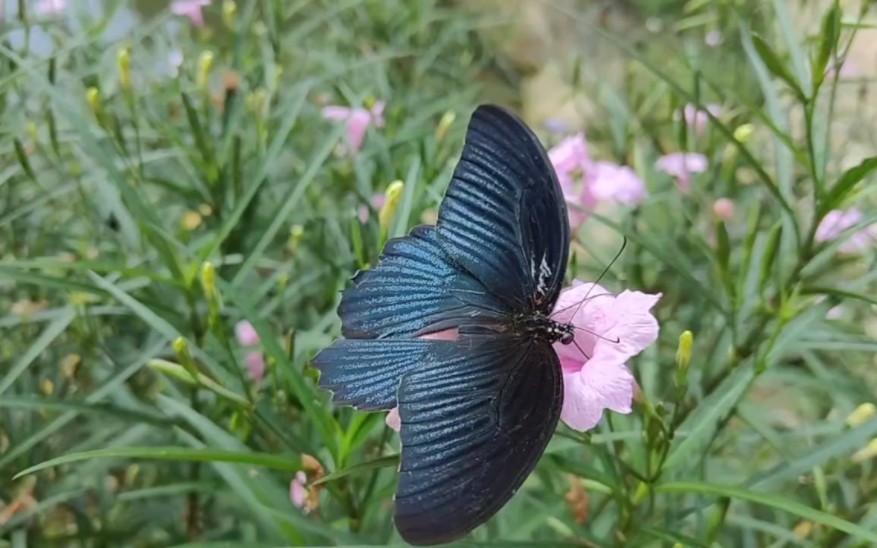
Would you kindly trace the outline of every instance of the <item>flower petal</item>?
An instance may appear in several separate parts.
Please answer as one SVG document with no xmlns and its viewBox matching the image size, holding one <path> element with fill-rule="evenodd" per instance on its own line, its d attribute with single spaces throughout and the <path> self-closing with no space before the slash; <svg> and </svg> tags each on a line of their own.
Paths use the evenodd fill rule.
<svg viewBox="0 0 877 548">
<path fill-rule="evenodd" d="M 661 294 L 653 295 L 635 291 L 625 290 L 615 298 L 609 307 L 605 308 L 599 322 L 592 322 L 593 330 L 602 336 L 596 342 L 591 360 L 609 360 L 621 363 L 638 354 L 657 340 L 659 329 L 657 319 L 649 312 L 660 298 Z M 608 305 L 608 299 L 595 300 L 595 305 Z"/>
<path fill-rule="evenodd" d="M 635 205 L 645 199 L 648 195 L 645 183 L 631 167 L 615 164 L 611 162 L 595 162 L 588 174 L 587 180 L 590 191 L 597 201 L 612 201 L 629 205 Z"/>
<path fill-rule="evenodd" d="M 253 351 L 255 352 L 250 352 L 245 355 L 245 361 L 248 372 L 254 382 L 259 383 L 263 380 L 266 368 L 263 354 L 259 351 Z"/>
<path fill-rule="evenodd" d="M 237 323 L 234 328 L 236 337 L 242 346 L 251 346 L 259 344 L 260 340 L 259 336 L 255 329 L 249 321 L 243 320 Z"/>
<path fill-rule="evenodd" d="M 369 125 L 371 121 L 371 113 L 362 109 L 355 109 L 347 121 L 347 140 L 351 151 L 356 151 L 360 150 L 366 134 Z"/>
<path fill-rule="evenodd" d="M 592 360 L 578 373 L 564 373 L 564 400 L 560 418 L 571 428 L 580 431 L 585 431 L 594 428 L 600 421 L 605 409 L 625 414 L 631 413 L 635 382 L 633 376 L 624 364 L 606 363 Z"/>
<path fill-rule="evenodd" d="M 568 175 L 574 171 L 586 168 L 590 160 L 588 149 L 587 142 L 583 133 L 578 133 L 565 139 L 549 150 L 548 153 L 549 159 L 558 175 Z"/>
<path fill-rule="evenodd" d="M 300 471 L 295 474 L 294 478 L 290 483 L 290 500 L 293 505 L 298 508 L 303 508 L 307 501 L 307 490 L 305 486 L 307 478 L 304 472 Z"/>
<path fill-rule="evenodd" d="M 340 121 L 347 120 L 351 115 L 351 108 L 340 106 L 328 106 L 323 108 L 321 112 L 324 119 Z"/>
<path fill-rule="evenodd" d="M 385 419 L 385 422 L 389 427 L 397 432 L 399 432 L 401 428 L 401 420 L 399 412 L 398 406 L 391 409 L 388 413 Z"/>
</svg>

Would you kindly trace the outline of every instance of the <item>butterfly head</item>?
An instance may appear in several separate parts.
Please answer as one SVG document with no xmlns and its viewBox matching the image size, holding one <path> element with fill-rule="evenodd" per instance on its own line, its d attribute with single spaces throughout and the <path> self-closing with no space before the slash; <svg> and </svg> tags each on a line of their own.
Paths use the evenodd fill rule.
<svg viewBox="0 0 877 548">
<path fill-rule="evenodd" d="M 567 345 L 571 344 L 574 340 L 575 336 L 572 324 L 559 324 L 563 331 L 559 340 L 562 344 Z"/>
</svg>

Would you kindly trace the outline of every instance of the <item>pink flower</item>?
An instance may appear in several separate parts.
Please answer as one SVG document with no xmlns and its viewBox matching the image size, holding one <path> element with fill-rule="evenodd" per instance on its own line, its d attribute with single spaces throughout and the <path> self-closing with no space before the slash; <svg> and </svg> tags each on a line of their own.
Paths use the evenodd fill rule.
<svg viewBox="0 0 877 548">
<path fill-rule="evenodd" d="M 594 207 L 596 203 L 585 180 L 585 174 L 591 170 L 592 162 L 589 155 L 587 143 L 583 133 L 578 133 L 565 139 L 548 151 L 548 155 L 557 175 L 565 199 L 567 203 L 570 227 L 575 233 L 587 219 L 589 210 Z"/>
<path fill-rule="evenodd" d="M 645 199 L 648 195 L 645 183 L 631 167 L 607 162 L 596 162 L 588 174 L 588 184 L 591 195 L 598 201 L 614 201 L 618 203 L 629 205 L 636 205 Z"/>
<path fill-rule="evenodd" d="M 371 204 L 374 208 L 379 210 L 384 205 L 386 198 L 385 194 L 380 193 L 373 196 L 371 200 Z M 358 208 L 358 217 L 361 223 L 365 224 L 369 220 L 370 214 L 369 208 L 363 205 Z"/>
<path fill-rule="evenodd" d="M 658 158 L 656 165 L 657 169 L 666 173 L 676 178 L 683 193 L 690 191 L 691 187 L 692 174 L 704 172 L 708 167 L 708 160 L 703 154 L 695 153 L 671 153 Z"/>
<path fill-rule="evenodd" d="M 393 407 L 388 413 L 385 419 L 386 425 L 397 432 L 399 432 L 401 428 L 401 419 L 399 413 L 398 407 Z"/>
<path fill-rule="evenodd" d="M 328 106 L 322 109 L 323 118 L 330 120 L 346 121 L 348 147 L 352 153 L 360 150 L 369 126 L 373 125 L 379 128 L 384 127 L 384 120 L 382 115 L 385 108 L 385 101 L 376 101 L 370 109 L 360 108 L 352 108 L 340 106 Z"/>
<path fill-rule="evenodd" d="M 172 0 L 170 8 L 172 13 L 188 17 L 194 25 L 199 27 L 204 25 L 204 20 L 202 11 L 202 7 L 210 5 L 211 0 Z"/>
<path fill-rule="evenodd" d="M 707 104 L 704 109 L 698 109 L 694 104 L 687 104 L 683 109 L 683 116 L 685 123 L 697 133 L 704 133 L 710 120 L 707 112 L 716 117 L 720 116 L 725 111 L 719 104 Z"/>
<path fill-rule="evenodd" d="M 818 226 L 814 236 L 817 242 L 827 242 L 840 238 L 847 231 L 852 228 L 863 220 L 863 213 L 859 210 L 854 208 L 846 210 L 833 210 L 827 213 Z M 877 242 L 877 225 L 872 225 L 853 232 L 838 248 L 841 253 L 857 253 L 863 251 Z"/>
<path fill-rule="evenodd" d="M 723 36 L 721 32 L 717 30 L 714 30 L 709 32 L 705 35 L 704 40 L 705 44 L 710 47 L 715 47 L 719 45 L 723 41 Z"/>
<path fill-rule="evenodd" d="M 235 324 L 235 334 L 238 341 L 242 346 L 252 346 L 260 343 L 260 339 L 258 334 L 250 322 L 243 320 Z"/>
<path fill-rule="evenodd" d="M 266 368 L 263 352 L 259 351 L 250 351 L 245 356 L 245 362 L 249 374 L 255 383 L 259 383 L 263 380 Z"/>
<path fill-rule="evenodd" d="M 733 217 L 735 209 L 735 203 L 730 198 L 718 198 L 713 205 L 713 214 L 719 219 L 727 221 Z"/>
<path fill-rule="evenodd" d="M 562 366 L 564 385 L 564 399 L 561 418 L 568 426 L 579 431 L 586 431 L 598 425 L 605 409 L 627 414 L 631 412 L 636 381 L 625 363 L 657 340 L 659 328 L 657 320 L 650 312 L 661 296 L 626 290 L 615 296 L 600 286 L 575 280 L 572 286 L 563 290 L 555 307 L 554 321 L 570 322 L 576 327 L 575 344 L 564 345 L 559 342 L 554 345 Z"/>
<path fill-rule="evenodd" d="M 305 506 L 307 501 L 308 493 L 306 486 L 307 477 L 303 471 L 298 471 L 290 483 L 290 501 L 296 508 L 303 509 Z"/>
<path fill-rule="evenodd" d="M 844 310 L 842 305 L 837 305 L 828 310 L 826 314 L 826 319 L 833 320 L 837 320 L 843 318 Z"/>
<path fill-rule="evenodd" d="M 62 13 L 68 4 L 68 0 L 40 0 L 34 8 L 34 13 L 38 15 L 56 15 Z"/>
<path fill-rule="evenodd" d="M 576 172 L 581 173 L 585 172 L 590 166 L 591 162 L 587 142 L 583 133 L 578 133 L 565 139 L 549 150 L 548 153 L 549 158 L 561 182 L 565 179 L 571 178 Z"/>
<path fill-rule="evenodd" d="M 628 205 L 634 205 L 642 201 L 647 195 L 645 183 L 632 168 L 605 161 L 593 161 L 590 157 L 584 134 L 579 133 L 564 140 L 548 152 L 549 158 L 554 167 L 569 210 L 571 230 L 575 232 L 587 218 L 588 211 L 592 209 L 601 201 L 612 201 Z"/>
</svg>

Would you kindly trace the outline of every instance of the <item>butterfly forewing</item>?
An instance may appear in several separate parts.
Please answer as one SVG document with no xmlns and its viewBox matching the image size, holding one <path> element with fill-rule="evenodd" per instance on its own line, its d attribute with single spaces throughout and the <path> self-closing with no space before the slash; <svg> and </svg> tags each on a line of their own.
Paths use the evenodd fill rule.
<svg viewBox="0 0 877 548">
<path fill-rule="evenodd" d="M 543 147 L 526 125 L 512 114 L 496 106 L 481 106 L 475 111 L 470 122 L 462 155 L 439 210 L 437 229 L 441 244 L 458 264 L 471 273 L 493 293 L 522 312 L 533 308 L 549 313 L 559 293 L 567 263 L 569 228 L 566 207 L 556 175 Z"/>
<path fill-rule="evenodd" d="M 447 344 L 403 378 L 398 394 L 401 423 L 402 456 L 395 514 L 396 527 L 406 541 L 416 544 L 438 544 L 460 538 L 490 517 L 510 499 L 536 465 L 557 424 L 562 401 L 562 378 L 556 355 L 548 343 L 505 337 L 479 337 L 461 339 L 461 344 Z"/>
<path fill-rule="evenodd" d="M 489 293 L 474 276 L 455 267 L 437 241 L 435 228 L 422 226 L 414 228 L 409 235 L 389 241 L 385 247 L 377 267 L 357 274 L 352 287 L 344 292 L 339 310 L 343 335 L 348 338 L 374 338 L 414 336 L 451 327 L 473 320 L 481 321 L 506 317 L 510 311 L 501 300 Z"/>
</svg>

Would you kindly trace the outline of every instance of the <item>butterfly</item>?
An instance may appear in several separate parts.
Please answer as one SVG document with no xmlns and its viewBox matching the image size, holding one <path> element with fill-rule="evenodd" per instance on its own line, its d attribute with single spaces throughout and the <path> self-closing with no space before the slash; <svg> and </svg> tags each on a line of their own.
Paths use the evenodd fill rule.
<svg viewBox="0 0 877 548">
<path fill-rule="evenodd" d="M 445 543 L 461 538 L 495 514 L 511 498 L 537 464 L 557 425 L 563 401 L 562 371 L 552 343 L 573 343 L 573 325 L 554 322 L 550 315 L 559 295 L 567 264 L 570 235 L 566 206 L 557 176 L 541 143 L 523 121 L 502 107 L 481 104 L 469 121 L 462 154 L 439 208 L 436 226 L 416 226 L 408 235 L 388 241 L 375 268 L 356 273 L 339 306 L 343 337 L 315 356 L 313 364 L 320 372 L 320 385 L 333 392 L 333 402 L 366 411 L 387 410 L 398 406 L 401 422 L 401 456 L 394 519 L 397 530 L 408 543 L 422 545 Z M 451 334 L 452 340 L 429 338 L 438 333 Z"/>
</svg>

